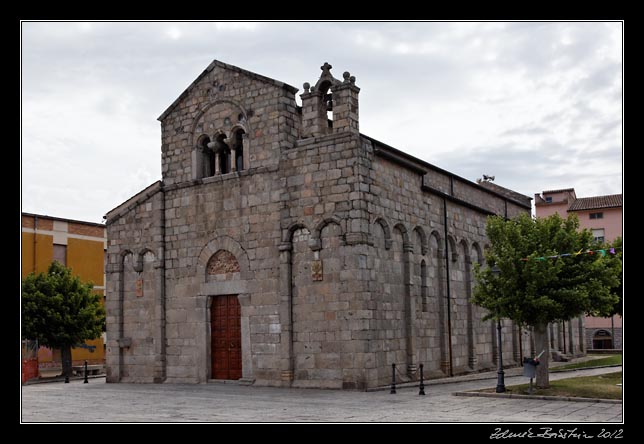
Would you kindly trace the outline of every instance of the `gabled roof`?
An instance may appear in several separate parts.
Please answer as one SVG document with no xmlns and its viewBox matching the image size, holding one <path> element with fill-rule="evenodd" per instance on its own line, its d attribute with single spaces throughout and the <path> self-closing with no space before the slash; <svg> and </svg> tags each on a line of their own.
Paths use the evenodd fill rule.
<svg viewBox="0 0 644 444">
<path fill-rule="evenodd" d="M 298 89 L 283 82 L 248 71 L 238 67 L 221 62 L 217 60 L 214 60 L 180 95 L 158 118 L 157 120 L 162 121 L 177 105 L 182 99 L 186 97 L 189 93 L 201 79 L 216 67 L 219 67 L 227 70 L 239 72 L 244 75 L 271 85 L 286 89 L 288 91 L 294 94 L 298 91 Z"/>
<path fill-rule="evenodd" d="M 104 217 L 106 220 L 106 225 L 112 223 L 116 218 L 121 216 L 134 207 L 146 201 L 155 194 L 163 189 L 163 182 L 159 180 L 150 185 L 116 207 L 106 213 Z"/>
<path fill-rule="evenodd" d="M 78 220 L 53 216 L 25 212 L 21 212 L 22 216 L 33 217 L 48 219 L 56 221 L 68 222 L 96 227 L 105 228 L 105 224 L 83 221 Z"/>
<path fill-rule="evenodd" d="M 622 194 L 596 196 L 576 199 L 569 208 L 568 211 L 577 211 L 606 208 L 622 207 Z"/>
</svg>

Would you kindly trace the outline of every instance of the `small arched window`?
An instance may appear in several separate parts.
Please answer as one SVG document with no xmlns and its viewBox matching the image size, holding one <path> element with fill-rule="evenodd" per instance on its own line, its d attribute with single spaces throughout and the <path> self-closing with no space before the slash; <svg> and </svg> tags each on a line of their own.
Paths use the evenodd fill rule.
<svg viewBox="0 0 644 444">
<path fill-rule="evenodd" d="M 428 312 L 428 293 L 427 272 L 427 268 L 425 260 L 422 260 L 420 265 L 421 271 L 421 307 L 423 312 Z"/>
<path fill-rule="evenodd" d="M 243 140 L 244 130 L 240 129 L 235 132 L 234 142 L 235 164 L 236 171 L 240 171 L 244 169 L 244 165 L 243 152 L 244 151 Z"/>
<path fill-rule="evenodd" d="M 217 138 L 217 147 L 219 159 L 219 163 L 221 174 L 226 174 L 230 172 L 231 168 L 231 151 L 229 146 L 223 140 L 227 137 L 223 134 L 220 134 Z"/>
<path fill-rule="evenodd" d="M 208 146 L 210 139 L 206 134 L 200 137 L 198 144 L 198 155 L 199 157 L 195 166 L 197 169 L 197 178 L 209 177 L 214 174 L 214 157 L 212 151 Z"/>
</svg>

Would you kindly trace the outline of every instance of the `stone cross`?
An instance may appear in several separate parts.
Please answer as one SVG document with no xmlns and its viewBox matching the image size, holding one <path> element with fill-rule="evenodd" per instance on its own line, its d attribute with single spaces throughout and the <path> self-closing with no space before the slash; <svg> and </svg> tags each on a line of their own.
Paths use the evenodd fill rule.
<svg viewBox="0 0 644 444">
<path fill-rule="evenodd" d="M 321 65 L 320 69 L 323 71 L 323 75 L 331 75 L 330 72 L 331 68 L 332 70 L 332 65 L 331 65 L 327 62 L 326 61 L 322 67 Z"/>
</svg>

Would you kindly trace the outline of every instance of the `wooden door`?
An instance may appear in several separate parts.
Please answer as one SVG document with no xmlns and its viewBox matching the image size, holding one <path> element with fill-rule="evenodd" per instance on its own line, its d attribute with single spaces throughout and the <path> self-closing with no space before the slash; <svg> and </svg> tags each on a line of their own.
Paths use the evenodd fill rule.
<svg viewBox="0 0 644 444">
<path fill-rule="evenodd" d="M 241 352 L 241 317 L 240 306 L 236 295 L 230 295 L 226 296 L 217 296 L 213 298 L 213 302 L 211 308 L 211 341 L 212 375 L 212 379 L 229 379 L 233 380 L 240 379 L 242 375 Z"/>
</svg>

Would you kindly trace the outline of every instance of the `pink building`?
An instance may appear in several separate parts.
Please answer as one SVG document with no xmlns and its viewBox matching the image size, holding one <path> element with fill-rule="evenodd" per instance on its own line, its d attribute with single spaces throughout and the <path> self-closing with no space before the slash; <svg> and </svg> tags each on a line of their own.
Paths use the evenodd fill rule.
<svg viewBox="0 0 644 444">
<path fill-rule="evenodd" d="M 596 240 L 610 242 L 616 238 L 622 236 L 622 194 L 577 198 L 574 188 L 544 191 L 540 194 L 535 194 L 536 217 L 547 217 L 555 213 L 560 214 L 564 218 L 571 213 L 577 214 L 582 228 L 591 229 Z M 585 317 L 585 324 L 587 349 L 622 349 L 622 317 L 617 315 L 612 318 L 603 318 Z"/>
</svg>

